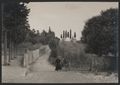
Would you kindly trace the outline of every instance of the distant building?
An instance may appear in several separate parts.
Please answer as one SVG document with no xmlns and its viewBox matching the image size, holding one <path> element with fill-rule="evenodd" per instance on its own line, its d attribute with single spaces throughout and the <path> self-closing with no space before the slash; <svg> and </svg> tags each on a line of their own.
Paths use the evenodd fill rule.
<svg viewBox="0 0 120 85">
<path fill-rule="evenodd" d="M 69 33 L 67 30 L 63 30 L 63 32 L 60 37 L 61 37 L 61 40 L 65 41 L 69 41 L 76 42 L 76 32 L 74 32 L 74 37 L 72 34 L 72 30 L 70 28 Z"/>
</svg>

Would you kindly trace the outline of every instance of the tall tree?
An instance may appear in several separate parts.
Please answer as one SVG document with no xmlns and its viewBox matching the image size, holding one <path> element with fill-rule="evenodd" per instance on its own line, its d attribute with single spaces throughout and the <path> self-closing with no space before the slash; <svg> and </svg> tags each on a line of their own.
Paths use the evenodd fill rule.
<svg viewBox="0 0 120 85">
<path fill-rule="evenodd" d="M 61 37 L 61 40 L 63 38 L 62 33 L 60 37 Z"/>
<path fill-rule="evenodd" d="M 51 31 L 51 29 L 49 25 L 49 34 Z"/>
<path fill-rule="evenodd" d="M 65 31 L 63 29 L 63 38 L 65 38 Z"/>
<path fill-rule="evenodd" d="M 69 32 L 67 33 L 68 35 L 68 39 L 70 35 L 69 36 Z"/>
<path fill-rule="evenodd" d="M 8 2 L 10 3 L 5 3 L 4 6 L 4 22 L 3 20 L 4 24 L 4 27 L 8 32 L 10 35 L 7 41 L 7 38 L 5 38 L 6 42 L 9 41 L 10 41 L 8 45 L 9 45 L 9 49 L 12 50 L 13 47 L 11 46 L 14 46 L 14 52 L 15 54 L 17 44 L 22 43 L 20 42 L 24 41 L 25 36 L 26 34 L 26 30 L 29 26 L 28 23 L 27 18 L 29 11 L 24 3 L 20 4 L 19 2 Z M 4 35 L 7 36 L 7 34 Z M 7 53 L 7 48 L 6 51 Z M 9 52 L 11 52 L 10 50 Z"/>
<path fill-rule="evenodd" d="M 40 33 L 38 29 L 37 31 L 37 35 L 41 34 Z"/>
<path fill-rule="evenodd" d="M 70 28 L 70 40 L 72 37 L 72 32 Z"/>
<path fill-rule="evenodd" d="M 67 38 L 67 29 L 65 32 L 65 38 Z"/>
<path fill-rule="evenodd" d="M 117 29 L 116 31 L 118 24 L 118 9 L 109 9 L 105 11 L 103 11 L 102 10 L 101 15 L 93 17 L 94 18 L 89 19 L 86 23 L 84 27 L 84 29 L 82 33 L 82 41 L 87 44 L 87 49 L 86 47 L 87 52 L 93 53 L 97 54 L 101 56 L 103 54 L 107 55 L 109 53 L 113 53 L 114 55 L 115 51 L 116 37 L 116 33 Z"/>
<path fill-rule="evenodd" d="M 76 32 L 74 32 L 74 38 L 76 38 Z"/>
</svg>

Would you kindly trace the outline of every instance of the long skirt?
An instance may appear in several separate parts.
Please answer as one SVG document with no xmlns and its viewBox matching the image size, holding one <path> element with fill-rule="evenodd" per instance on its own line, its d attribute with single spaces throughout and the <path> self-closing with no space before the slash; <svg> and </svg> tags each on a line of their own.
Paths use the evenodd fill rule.
<svg viewBox="0 0 120 85">
<path fill-rule="evenodd" d="M 55 70 L 57 71 L 62 69 L 62 68 L 61 64 L 57 64 Z"/>
</svg>

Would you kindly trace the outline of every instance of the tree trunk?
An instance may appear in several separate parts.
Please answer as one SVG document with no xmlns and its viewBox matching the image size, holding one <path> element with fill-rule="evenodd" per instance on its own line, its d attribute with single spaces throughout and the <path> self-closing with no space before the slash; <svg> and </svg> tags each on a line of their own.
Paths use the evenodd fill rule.
<svg viewBox="0 0 120 85">
<path fill-rule="evenodd" d="M 12 42 L 10 37 L 10 61 L 12 58 Z"/>
<path fill-rule="evenodd" d="M 12 55 L 12 47 L 11 43 L 12 45 L 11 36 L 11 31 L 9 35 L 10 36 L 9 39 L 9 63 L 11 61 Z"/>
<path fill-rule="evenodd" d="M 15 57 L 15 43 L 13 41 L 13 60 Z"/>
<path fill-rule="evenodd" d="M 3 43 L 2 40 L 3 39 L 2 36 L 4 36 L 2 35 L 2 30 L 3 29 L 2 26 L 0 26 L 0 42 L 1 42 L 1 45 L 0 46 L 1 46 L 1 49 L 0 49 L 0 55 L 1 55 L 1 57 L 2 57 L 2 43 Z M 2 15 L 3 14 L 2 11 L 3 11 L 3 7 L 1 5 L 3 5 L 1 4 L 0 6 L 1 6 L 0 15 Z M 3 63 L 3 60 L 2 60 L 2 63 Z M 1 58 L 2 59 L 2 58 Z"/>
<path fill-rule="evenodd" d="M 10 56 L 9 55 L 11 61 L 12 57 L 12 50 L 11 39 L 10 40 L 10 46 L 9 50 Z"/>
<path fill-rule="evenodd" d="M 16 56 L 17 48 L 16 44 L 14 44 L 14 45 L 14 58 L 16 58 L 17 54 Z"/>
<path fill-rule="evenodd" d="M 7 43 L 7 47 L 6 45 L 7 49 L 7 64 L 9 65 L 10 64 L 10 60 L 9 51 L 9 42 L 10 44 L 9 40 L 10 40 L 9 36 L 9 32 L 7 30 L 6 35 L 7 39 L 6 37 L 7 41 L 6 39 Z"/>
<path fill-rule="evenodd" d="M 9 56 L 9 63 L 11 59 L 10 58 L 10 43 L 9 46 L 9 53 L 8 58 Z"/>
<path fill-rule="evenodd" d="M 7 33 L 8 32 L 4 31 L 4 65 L 7 65 Z"/>
<path fill-rule="evenodd" d="M 13 48 L 13 42 L 11 42 L 11 58 L 13 61 L 14 57 L 14 48 L 13 50 L 14 46 Z"/>
<path fill-rule="evenodd" d="M 16 58 L 16 49 L 17 51 L 16 47 L 17 47 L 15 43 L 13 45 L 13 59 Z"/>
</svg>

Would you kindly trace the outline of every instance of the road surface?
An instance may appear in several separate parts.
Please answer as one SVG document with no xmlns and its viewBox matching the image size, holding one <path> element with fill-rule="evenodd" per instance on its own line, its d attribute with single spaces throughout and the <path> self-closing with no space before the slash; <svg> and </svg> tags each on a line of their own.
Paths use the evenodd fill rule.
<svg viewBox="0 0 120 85">
<path fill-rule="evenodd" d="M 25 71 L 25 76 L 22 76 L 6 80 L 6 82 L 11 83 L 114 83 L 118 82 L 118 78 L 113 74 L 109 76 L 99 75 L 95 75 L 91 73 L 83 73 L 70 71 L 64 72 L 66 71 L 62 71 L 56 72 L 54 69 L 56 68 L 50 64 L 49 65 L 48 58 L 50 54 L 50 50 L 48 46 L 44 47 L 46 48 L 45 50 L 45 54 L 44 54 L 40 57 L 39 58 L 34 64 L 30 65 L 26 72 Z"/>
</svg>

